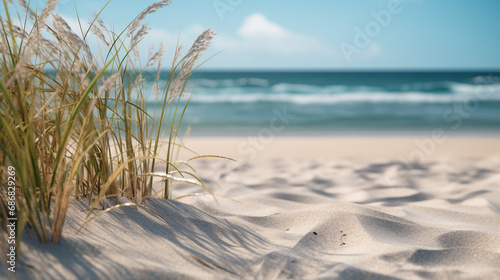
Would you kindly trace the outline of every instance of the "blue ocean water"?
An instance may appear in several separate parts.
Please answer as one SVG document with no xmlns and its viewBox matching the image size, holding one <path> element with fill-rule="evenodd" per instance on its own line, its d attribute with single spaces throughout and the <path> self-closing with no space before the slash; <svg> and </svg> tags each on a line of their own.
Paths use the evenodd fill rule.
<svg viewBox="0 0 500 280">
<path fill-rule="evenodd" d="M 185 123 L 191 126 L 192 135 L 252 135 L 272 132 L 276 135 L 339 135 L 357 133 L 387 133 L 426 132 L 437 128 L 456 133 L 500 133 L 500 72 L 198 72 L 193 75 L 191 80 L 194 96 L 186 112 Z"/>
</svg>

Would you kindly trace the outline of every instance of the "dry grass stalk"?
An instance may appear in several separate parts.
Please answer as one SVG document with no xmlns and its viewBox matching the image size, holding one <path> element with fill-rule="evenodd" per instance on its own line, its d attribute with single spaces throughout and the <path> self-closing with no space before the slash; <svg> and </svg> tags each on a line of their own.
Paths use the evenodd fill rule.
<svg viewBox="0 0 500 280">
<path fill-rule="evenodd" d="M 160 73 L 164 51 L 162 44 L 157 52 L 151 55 L 145 67 L 141 68 L 136 66 L 127 46 L 138 50 L 137 44 L 150 28 L 140 22 L 148 15 L 167 5 L 171 1 L 159 1 L 146 8 L 122 33 L 112 34 L 108 39 L 103 32 L 107 32 L 102 20 L 96 15 L 89 31 L 108 46 L 113 45 L 109 55 L 102 57 L 102 67 L 97 68 L 90 48 L 84 39 L 76 34 L 62 17 L 53 13 L 59 0 L 49 0 L 38 17 L 24 0 L 18 0 L 20 6 L 34 23 L 31 31 L 15 26 L 7 10 L 6 18 L 1 20 L 0 41 L 1 56 L 8 59 L 0 59 L 0 162 L 8 161 L 16 168 L 18 213 L 22 218 L 18 227 L 21 236 L 26 225 L 32 227 L 41 242 L 59 242 L 70 201 L 75 198 L 86 198 L 93 209 L 105 198 L 125 196 L 139 203 L 154 194 L 153 185 L 154 169 L 159 162 L 165 164 L 167 171 L 162 179 L 195 184 L 204 186 L 195 174 L 177 169 L 173 153 L 175 147 L 182 147 L 176 140 L 187 102 L 178 111 L 180 99 L 175 103 L 170 102 L 172 96 L 181 97 L 187 80 L 201 54 L 206 50 L 214 33 L 209 29 L 197 39 L 185 57 L 180 59 L 180 46 L 176 49 L 176 53 L 165 88 L 159 89 Z M 148 79 L 144 79 L 145 71 L 154 65 L 158 66 L 153 90 L 157 101 L 153 112 L 147 104 L 148 94 L 145 90 Z M 5 218 L 5 199 L 0 201 L 0 217 Z M 160 156 L 161 146 L 168 146 L 166 158 Z M 41 29 L 48 30 L 52 38 L 41 36 Z M 169 134 L 165 145 L 159 135 Z M 0 196 L 6 191 L 5 186 L 0 186 Z M 171 198 L 170 194 L 165 193 L 164 198 Z M 127 38 L 131 44 L 124 43 Z"/>
</svg>

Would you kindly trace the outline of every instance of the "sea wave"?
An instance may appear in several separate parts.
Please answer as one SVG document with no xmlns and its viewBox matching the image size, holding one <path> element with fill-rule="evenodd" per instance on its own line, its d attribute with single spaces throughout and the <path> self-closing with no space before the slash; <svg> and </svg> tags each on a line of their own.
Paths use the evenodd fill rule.
<svg viewBox="0 0 500 280">
<path fill-rule="evenodd" d="M 292 103 L 299 104 L 327 104 L 350 103 L 447 103 L 464 102 L 468 100 L 489 101 L 500 101 L 500 91 L 492 93 L 483 91 L 476 94 L 433 94 L 417 92 L 399 92 L 395 93 L 379 92 L 361 92 L 334 94 L 326 94 L 322 93 L 316 94 L 300 94 L 280 93 L 276 94 L 266 93 L 234 94 L 200 94 L 193 98 L 191 102 L 200 103 L 244 103 L 267 102 Z"/>
<path fill-rule="evenodd" d="M 321 85 L 297 83 L 282 83 L 272 84 L 269 80 L 256 78 L 241 78 L 239 79 L 224 79 L 220 80 L 204 79 L 198 79 L 193 82 L 195 87 L 216 89 L 243 88 L 254 87 L 267 88 L 271 91 L 277 93 L 331 93 L 354 92 L 414 92 L 437 93 L 467 93 L 474 92 L 479 89 L 491 87 L 495 91 L 500 90 L 500 83 L 491 83 L 487 84 L 477 83 L 462 83 L 447 81 L 412 83 L 390 84 L 382 86 L 369 86 L 361 85 L 357 86 L 337 84 L 333 85 Z"/>
<path fill-rule="evenodd" d="M 265 79 L 253 78 L 240 78 L 238 79 L 224 79 L 220 80 L 220 79 L 215 80 L 213 79 L 198 79 L 194 80 L 194 84 L 197 86 L 208 88 L 242 87 L 246 86 L 255 87 L 269 87 L 269 81 Z"/>
<path fill-rule="evenodd" d="M 415 91 L 433 93 L 474 93 L 480 91 L 500 91 L 500 84 L 496 83 L 482 84 L 484 83 L 462 83 L 447 81 L 443 81 L 439 82 L 416 83 L 408 84 L 404 84 L 401 86 L 401 90 L 406 91 Z"/>
<path fill-rule="evenodd" d="M 271 102 L 305 104 L 369 103 L 447 103 L 462 102 L 469 99 L 500 101 L 500 83 L 480 84 L 451 82 L 447 81 L 420 83 L 402 84 L 382 87 L 334 85 L 317 85 L 294 83 L 278 83 L 271 86 L 269 80 L 253 78 L 242 78 L 240 79 L 212 80 L 208 79 L 197 79 L 192 89 L 198 93 L 190 102 L 201 103 L 244 103 Z M 152 91 L 152 83 L 147 84 L 145 92 Z M 160 80 L 160 89 L 165 87 L 165 81 Z"/>
</svg>

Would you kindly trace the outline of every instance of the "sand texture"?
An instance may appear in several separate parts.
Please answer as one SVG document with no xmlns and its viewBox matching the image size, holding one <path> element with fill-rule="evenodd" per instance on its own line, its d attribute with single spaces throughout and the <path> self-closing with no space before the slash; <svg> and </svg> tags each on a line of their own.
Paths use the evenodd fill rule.
<svg viewBox="0 0 500 280">
<path fill-rule="evenodd" d="M 475 142 L 476 149 L 485 149 L 484 153 L 476 152 L 477 156 L 457 155 L 453 151 L 429 157 L 409 168 L 398 160 L 398 152 L 385 157 L 373 155 L 364 157 L 328 154 L 321 156 L 289 153 L 285 156 L 268 152 L 266 157 L 242 160 L 235 165 L 219 159 L 203 159 L 196 164 L 199 174 L 216 195 L 217 202 L 209 195 L 190 196 L 176 201 L 149 198 L 145 208 L 123 207 L 102 214 L 77 233 L 88 208 L 84 201 L 73 201 L 61 244 L 40 244 L 26 235 L 23 245 L 24 257 L 16 276 L 25 279 L 476 279 L 500 279 L 500 158 L 496 150 L 491 153 L 483 146 Z M 201 191 L 195 187 L 181 186 L 173 193 L 177 196 Z M 159 218 L 157 214 L 165 218 L 169 224 Z"/>
</svg>

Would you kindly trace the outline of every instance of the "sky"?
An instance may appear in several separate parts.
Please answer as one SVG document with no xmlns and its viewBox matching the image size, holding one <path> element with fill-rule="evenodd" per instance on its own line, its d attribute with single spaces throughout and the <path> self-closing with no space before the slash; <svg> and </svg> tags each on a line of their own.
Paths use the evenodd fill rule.
<svg viewBox="0 0 500 280">
<path fill-rule="evenodd" d="M 174 0 L 172 4 L 145 18 L 152 30 L 140 45 L 141 53 L 147 54 L 151 44 L 163 43 L 167 51 L 165 59 L 171 58 L 178 38 L 184 45 L 186 50 L 203 30 L 211 27 L 218 33 L 205 59 L 216 54 L 203 65 L 203 69 L 276 70 L 299 69 L 324 70 L 371 70 L 375 69 L 434 70 L 500 70 L 500 1 L 490 0 L 359 0 L 355 1 L 343 0 L 289 0 L 285 1 L 269 0 Z M 142 10 L 155 1 L 112 0 L 100 15 L 104 22 L 118 30 L 123 28 Z M 91 18 L 94 11 L 99 11 L 107 1 L 83 1 L 61 0 L 56 12 L 60 14 L 74 27 L 77 23 L 75 4 L 80 18 L 84 22 Z M 46 1 L 33 0 L 31 6 L 43 7 Z M 91 42 L 96 49 L 98 42 Z"/>
</svg>

